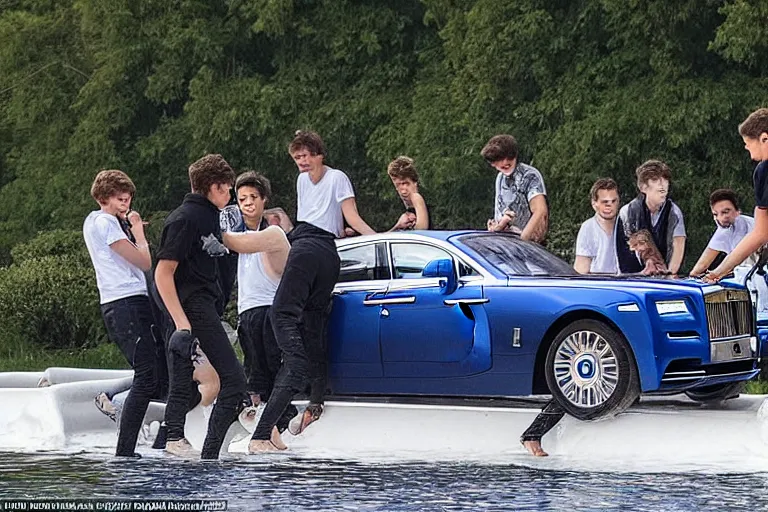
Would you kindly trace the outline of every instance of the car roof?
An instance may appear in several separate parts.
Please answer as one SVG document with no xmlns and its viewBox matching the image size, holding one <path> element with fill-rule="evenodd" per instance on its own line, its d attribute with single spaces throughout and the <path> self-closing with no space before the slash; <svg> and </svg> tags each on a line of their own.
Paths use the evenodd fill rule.
<svg viewBox="0 0 768 512">
<path fill-rule="evenodd" d="M 476 230 L 450 230 L 446 231 L 426 230 L 415 230 L 413 231 L 401 231 L 378 233 L 371 235 L 366 235 L 337 239 L 336 242 L 338 246 L 342 246 L 353 243 L 357 243 L 376 240 L 390 240 L 417 239 L 424 237 L 449 242 L 452 237 L 468 233 L 476 233 Z"/>
</svg>

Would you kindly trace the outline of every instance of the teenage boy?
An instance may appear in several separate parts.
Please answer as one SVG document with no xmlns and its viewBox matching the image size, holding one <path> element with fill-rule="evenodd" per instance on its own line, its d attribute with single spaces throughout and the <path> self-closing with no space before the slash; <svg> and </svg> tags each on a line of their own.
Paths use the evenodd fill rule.
<svg viewBox="0 0 768 512">
<path fill-rule="evenodd" d="M 518 161 L 518 145 L 514 136 L 501 134 L 492 137 L 481 151 L 482 156 L 498 173 L 495 183 L 495 195 L 494 218 L 488 220 L 487 226 L 490 231 L 503 231 L 508 230 L 519 232 L 522 239 L 542 243 L 545 239 L 548 228 L 548 207 L 544 182 L 541 174 L 536 168 Z"/>
<path fill-rule="evenodd" d="M 735 193 L 729 189 L 718 189 L 711 193 L 709 200 L 711 209 L 717 228 L 696 264 L 690 272 L 690 276 L 697 277 L 702 275 L 708 270 L 717 266 L 738 244 L 754 227 L 754 218 L 741 214 Z"/>
<path fill-rule="evenodd" d="M 165 416 L 167 431 L 166 451 L 175 454 L 187 454 L 193 450 L 184 436 L 186 413 L 193 394 L 197 392 L 193 379 L 192 359 L 198 342 L 219 377 L 220 389 L 208 423 L 208 429 L 201 453 L 203 459 L 217 459 L 226 433 L 242 408 L 248 403 L 244 373 L 220 320 L 216 307 L 222 300 L 219 279 L 218 260 L 229 252 L 221 242 L 219 210 L 228 204 L 235 177 L 234 171 L 220 154 L 208 154 L 188 167 L 192 193 L 186 195 L 182 204 L 167 217 L 162 233 L 155 276 L 156 288 L 176 330 L 169 339 L 168 346 L 170 389 Z"/>
<path fill-rule="evenodd" d="M 241 222 L 229 222 L 221 225 L 237 225 L 239 229 L 224 231 L 223 238 L 225 245 L 239 254 L 237 271 L 238 291 L 238 339 L 243 350 L 248 391 L 254 404 L 268 402 L 281 364 L 281 357 L 270 318 L 270 309 L 288 257 L 290 245 L 282 228 L 268 225 L 264 215 L 265 207 L 271 196 L 271 188 L 268 178 L 249 170 L 237 177 L 235 188 Z M 275 446 L 283 447 L 279 434 L 287 429 L 290 421 L 299 411 L 290 403 L 273 430 L 271 440 Z"/>
<path fill-rule="evenodd" d="M 755 193 L 756 207 L 754 211 L 754 230 L 746 235 L 718 267 L 703 277 L 706 282 L 716 282 L 729 273 L 768 241 L 768 108 L 760 108 L 749 115 L 746 120 L 739 125 L 739 131 L 752 160 L 759 162 L 755 169 L 753 176 L 753 184 Z"/>
<path fill-rule="evenodd" d="M 151 256 L 139 213 L 130 209 L 132 199 L 136 189 L 130 178 L 120 170 L 105 170 L 98 173 L 91 187 L 91 194 L 100 206 L 99 210 L 91 212 L 84 221 L 83 232 L 86 245 L 95 270 L 102 315 L 110 340 L 117 345 L 134 371 L 133 383 L 124 404 L 119 427 L 116 456 L 138 457 L 135 451 L 138 434 L 150 401 L 156 390 L 158 380 L 155 342 L 152 332 L 153 317 L 144 272 L 151 268 Z M 130 231 L 136 242 L 131 242 L 121 227 L 119 219 L 127 220 L 130 224 Z"/>
<path fill-rule="evenodd" d="M 590 193 L 592 207 L 595 212 L 594 216 L 582 223 L 578 234 L 576 243 L 574 269 L 581 274 L 593 273 L 618 274 L 618 263 L 616 249 L 616 219 L 619 208 L 619 198 L 618 187 L 615 181 L 609 178 L 600 178 L 593 184 Z"/>
<path fill-rule="evenodd" d="M 300 172 L 297 182 L 297 225 L 289 234 L 291 248 L 282 278 L 276 292 L 270 315 L 283 362 L 271 394 L 249 445 L 249 453 L 264 452 L 280 449 L 270 439 L 273 429 L 296 393 L 304 391 L 308 381 L 311 385 L 310 404 L 302 416 L 296 432 L 300 432 L 312 421 L 321 415 L 327 368 L 326 351 L 326 327 L 331 305 L 331 294 L 339 275 L 340 263 L 334 240 L 344 235 L 344 222 L 360 234 L 374 234 L 373 230 L 365 223 L 358 213 L 353 189 L 348 177 L 340 170 L 331 168 L 323 163 L 326 153 L 324 144 L 318 133 L 299 131 L 288 147 L 289 152 Z"/>
<path fill-rule="evenodd" d="M 399 156 L 388 165 L 387 172 L 397 192 L 405 207 L 405 212 L 390 231 L 411 229 L 420 230 L 432 229 L 432 221 L 425 201 L 419 190 L 419 177 L 412 158 L 405 156 Z"/>
<path fill-rule="evenodd" d="M 671 172 L 666 163 L 658 160 L 647 160 L 636 169 L 637 185 L 639 195 L 619 211 L 619 224 L 616 237 L 619 266 L 622 273 L 638 273 L 643 270 L 645 262 L 641 262 L 636 254 L 629 249 L 628 241 L 631 234 L 644 229 L 649 231 L 671 274 L 677 274 L 683 261 L 686 237 L 683 214 L 680 209 L 668 196 L 671 178 Z"/>
</svg>

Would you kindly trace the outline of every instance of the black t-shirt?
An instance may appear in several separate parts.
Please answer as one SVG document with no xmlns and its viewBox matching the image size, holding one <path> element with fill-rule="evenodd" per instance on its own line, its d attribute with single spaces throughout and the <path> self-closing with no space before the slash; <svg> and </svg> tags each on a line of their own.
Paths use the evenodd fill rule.
<svg viewBox="0 0 768 512">
<path fill-rule="evenodd" d="M 199 194 L 191 193 L 185 196 L 183 203 L 166 218 L 156 259 L 174 260 L 179 263 L 175 273 L 174 280 L 181 305 L 190 297 L 199 293 L 208 294 L 217 302 L 222 302 L 223 298 L 219 278 L 219 260 L 228 254 L 226 247 L 221 243 L 221 233 L 218 208 L 205 197 Z"/>
<path fill-rule="evenodd" d="M 768 208 L 768 160 L 762 161 L 756 166 L 753 176 L 753 180 L 756 204 L 757 207 L 762 208 Z"/>
</svg>

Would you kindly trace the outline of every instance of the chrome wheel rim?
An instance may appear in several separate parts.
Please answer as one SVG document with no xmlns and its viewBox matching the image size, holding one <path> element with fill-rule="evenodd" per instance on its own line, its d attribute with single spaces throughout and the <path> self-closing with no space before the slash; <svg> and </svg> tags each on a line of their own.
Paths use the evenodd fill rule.
<svg viewBox="0 0 768 512">
<path fill-rule="evenodd" d="M 619 370 L 615 354 L 606 340 L 599 334 L 593 331 L 577 331 L 566 337 L 560 344 L 557 350 L 554 362 L 554 373 L 557 386 L 566 399 L 576 406 L 590 408 L 596 407 L 604 403 L 613 395 L 619 380 Z"/>
</svg>

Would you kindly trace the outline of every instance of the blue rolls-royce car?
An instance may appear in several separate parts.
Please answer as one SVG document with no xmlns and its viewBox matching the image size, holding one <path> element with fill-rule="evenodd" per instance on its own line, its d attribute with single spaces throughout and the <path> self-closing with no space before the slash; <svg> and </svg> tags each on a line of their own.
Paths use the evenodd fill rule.
<svg viewBox="0 0 768 512">
<path fill-rule="evenodd" d="M 668 394 L 685 391 L 694 399 L 728 394 L 758 373 L 754 313 L 749 293 L 739 284 L 708 285 L 696 280 L 657 279 L 628 276 L 583 276 L 540 246 L 508 234 L 471 231 L 384 233 L 338 240 L 337 246 L 341 261 L 341 275 L 335 290 L 329 329 L 330 386 L 332 395 L 439 398 L 502 398 L 551 393 L 569 414 L 581 419 L 594 419 L 614 415 L 629 407 L 642 392 Z"/>
</svg>

